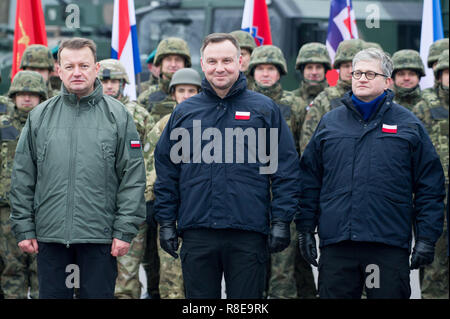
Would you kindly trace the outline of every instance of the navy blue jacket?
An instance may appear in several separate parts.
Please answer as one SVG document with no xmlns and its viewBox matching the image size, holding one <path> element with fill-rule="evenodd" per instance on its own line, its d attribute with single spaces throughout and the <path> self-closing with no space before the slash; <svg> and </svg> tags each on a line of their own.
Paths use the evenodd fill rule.
<svg viewBox="0 0 450 319">
<path fill-rule="evenodd" d="M 155 150 L 155 165 L 157 176 L 154 188 L 155 198 L 155 220 L 160 221 L 171 221 L 176 220 L 180 231 L 196 228 L 240 229 L 268 234 L 271 218 L 287 222 L 291 222 L 298 206 L 298 191 L 299 161 L 292 135 L 278 107 L 270 98 L 247 89 L 245 76 L 241 73 L 225 98 L 220 99 L 205 78 L 202 83 L 202 92 L 178 105 L 172 115 L 160 138 Z M 260 160 L 259 152 L 265 150 L 260 144 L 258 128 L 267 134 L 265 145 L 267 155 L 271 146 L 278 144 L 278 168 L 271 174 L 260 174 L 260 168 L 270 165 Z M 240 143 L 236 137 L 232 142 L 233 152 L 228 152 L 225 143 L 227 131 L 240 128 L 254 130 L 258 147 L 251 147 L 246 136 Z M 189 145 L 188 158 L 180 162 L 171 160 L 171 151 L 180 155 L 181 151 L 175 151 L 182 141 L 178 134 L 190 133 Z M 236 119 L 236 112 L 249 112 L 250 119 Z M 269 133 L 272 127 L 279 136 L 270 143 Z M 204 157 L 205 153 L 217 155 L 211 164 Z M 243 146 L 244 152 L 243 163 L 236 158 L 243 153 L 236 149 Z M 194 120 L 201 120 L 201 131 L 194 126 Z M 220 133 L 214 132 L 214 144 L 209 128 L 216 128 Z M 254 150 L 254 156 L 248 155 L 249 148 Z M 202 133 L 203 139 L 200 145 L 198 136 Z M 213 144 L 215 152 L 210 152 Z M 201 147 L 202 156 L 198 155 Z M 171 141 L 171 131 L 174 137 Z"/>
<path fill-rule="evenodd" d="M 317 128 L 300 161 L 300 192 L 299 212 L 295 218 L 298 230 L 313 230 L 318 226 L 321 247 L 346 240 L 377 242 L 404 248 L 410 249 L 413 225 L 416 230 L 416 240 L 425 240 L 434 244 L 443 232 L 443 201 L 445 194 L 443 169 L 438 156 L 421 122 L 407 109 L 393 102 L 393 92 L 389 90 L 387 95 L 366 123 L 351 102 L 351 92 L 347 92 L 341 100 L 341 105 L 324 115 Z M 396 131 L 384 132 L 383 124 L 397 126 Z"/>
</svg>

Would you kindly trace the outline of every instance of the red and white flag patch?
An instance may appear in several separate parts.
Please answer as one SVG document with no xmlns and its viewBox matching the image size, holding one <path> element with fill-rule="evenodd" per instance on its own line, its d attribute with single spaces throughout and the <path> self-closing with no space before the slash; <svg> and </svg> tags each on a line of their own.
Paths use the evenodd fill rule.
<svg viewBox="0 0 450 319">
<path fill-rule="evenodd" d="M 383 124 L 382 128 L 382 132 L 389 133 L 391 133 L 396 134 L 397 132 L 397 125 L 391 125 Z"/>
<path fill-rule="evenodd" d="M 133 149 L 137 149 L 141 148 L 141 144 L 139 140 L 131 140 L 130 143 L 130 147 Z"/>
<path fill-rule="evenodd" d="M 249 120 L 250 118 L 250 112 L 248 112 L 236 111 L 235 115 L 235 119 L 238 120 Z"/>
</svg>

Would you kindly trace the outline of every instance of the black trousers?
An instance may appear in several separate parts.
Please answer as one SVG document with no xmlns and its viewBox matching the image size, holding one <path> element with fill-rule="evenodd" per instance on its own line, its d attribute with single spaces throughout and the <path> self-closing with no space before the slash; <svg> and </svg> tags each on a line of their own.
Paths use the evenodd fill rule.
<svg viewBox="0 0 450 319">
<path fill-rule="evenodd" d="M 267 236 L 255 232 L 225 229 L 196 229 L 183 232 L 183 241 L 180 253 L 184 281 L 187 299 L 199 298 L 212 299 L 221 299 L 221 294 L 222 273 L 225 279 L 227 299 L 233 299 L 262 298 L 266 282 L 268 253 Z"/>
<path fill-rule="evenodd" d="M 338 243 L 322 247 L 320 252 L 318 285 L 320 298 L 360 299 L 364 287 L 368 299 L 381 299 L 385 298 L 394 299 L 409 299 L 411 292 L 410 284 L 409 255 L 408 250 L 379 243 L 345 241 Z"/>
<path fill-rule="evenodd" d="M 117 265 L 116 258 L 111 255 L 111 244 L 72 244 L 67 249 L 66 245 L 61 244 L 38 242 L 38 253 L 37 257 L 39 289 L 39 298 L 44 299 L 72 299 L 74 294 L 74 288 L 79 288 L 79 298 L 111 299 L 114 298 L 114 292 L 117 273 Z"/>
</svg>

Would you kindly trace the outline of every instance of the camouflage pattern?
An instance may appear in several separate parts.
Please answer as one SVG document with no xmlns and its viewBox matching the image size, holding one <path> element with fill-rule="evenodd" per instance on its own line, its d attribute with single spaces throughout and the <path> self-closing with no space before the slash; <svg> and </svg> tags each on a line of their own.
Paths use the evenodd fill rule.
<svg viewBox="0 0 450 319">
<path fill-rule="evenodd" d="M 147 90 L 141 93 L 138 98 L 137 102 L 146 108 L 152 116 L 156 122 L 163 117 L 163 116 L 172 112 L 176 104 L 176 102 L 169 93 L 168 89 L 171 79 L 172 75 L 167 74 L 167 79 L 160 77 L 157 85 L 152 86 Z"/>
<path fill-rule="evenodd" d="M 300 143 L 300 150 L 302 154 L 304 151 L 315 130 L 323 115 L 328 112 L 332 109 L 337 106 L 338 100 L 343 96 L 345 92 L 351 90 L 351 83 L 348 83 L 339 79 L 336 86 L 327 88 L 321 93 L 307 106 L 306 111 L 305 119 L 303 123 L 299 139 Z"/>
<path fill-rule="evenodd" d="M 384 52 L 384 50 L 379 43 L 373 42 L 365 42 L 364 45 L 364 49 L 373 48 L 379 49 L 380 50 Z"/>
<path fill-rule="evenodd" d="M 0 274 L 0 285 L 5 298 L 14 298 L 27 299 L 28 287 L 31 287 L 30 294 L 32 298 L 38 298 L 38 287 L 36 255 L 22 253 L 12 232 L 9 218 L 10 214 L 9 194 L 12 170 L 16 146 L 22 129 L 25 124 L 28 113 L 14 108 L 10 114 L 6 114 L 0 115 L 0 185 L 0 257 L 3 268 Z"/>
<path fill-rule="evenodd" d="M 447 49 L 442 52 L 434 69 L 434 74 L 436 79 L 439 79 L 439 72 L 449 68 L 449 50 Z"/>
<path fill-rule="evenodd" d="M 116 59 L 106 59 L 99 61 L 99 63 L 100 67 L 98 73 L 98 77 L 100 80 L 109 79 L 117 79 L 125 81 L 126 84 L 130 84 L 129 79 L 126 71 L 123 65 Z"/>
<path fill-rule="evenodd" d="M 287 68 L 286 61 L 281 50 L 277 47 L 272 45 L 263 45 L 255 48 L 251 55 L 251 59 L 248 67 L 250 74 L 254 74 L 254 69 L 257 65 L 262 64 L 271 64 L 276 66 L 280 72 L 280 76 L 287 74 Z"/>
<path fill-rule="evenodd" d="M 345 62 L 352 61 L 355 55 L 360 51 L 364 49 L 365 49 L 365 43 L 363 40 L 357 39 L 352 39 L 348 40 L 341 41 L 337 49 L 333 66 L 334 69 L 339 69 L 340 64 Z"/>
<path fill-rule="evenodd" d="M 149 80 L 145 81 L 140 83 L 140 89 L 139 93 L 141 93 L 147 90 L 152 86 L 158 84 L 158 78 L 156 77 L 152 74 L 150 74 L 150 76 Z"/>
<path fill-rule="evenodd" d="M 249 50 L 251 54 L 256 47 L 257 47 L 253 37 L 249 32 L 244 31 L 240 30 L 237 30 L 230 33 L 230 34 L 234 36 L 238 42 L 240 47 L 241 48 Z"/>
<path fill-rule="evenodd" d="M 393 90 L 395 93 L 394 102 L 395 102 L 405 107 L 409 110 L 412 111 L 415 106 L 421 101 L 422 101 L 422 95 L 421 90 L 419 85 L 413 88 L 406 88 L 400 87 L 394 84 Z"/>
<path fill-rule="evenodd" d="M 161 248 L 159 242 L 159 225 L 158 228 L 158 232 L 157 236 L 158 244 L 157 244 L 160 261 L 160 280 L 159 285 L 160 297 L 163 299 L 181 299 L 185 298 L 184 291 L 184 284 L 182 275 L 181 262 L 180 258 L 175 259 Z M 150 199 L 154 200 L 153 187 L 156 180 L 156 172 L 154 166 L 154 152 L 157 143 L 167 123 L 170 118 L 170 114 L 167 114 L 156 123 L 149 135 L 151 159 L 151 164 L 147 169 L 147 180 L 148 180 L 146 192 L 152 194 Z"/>
<path fill-rule="evenodd" d="M 443 51 L 449 48 L 449 38 L 446 38 L 436 41 L 430 46 L 428 55 L 427 64 L 429 68 L 432 68 L 433 64 L 437 61 L 438 61 L 439 57 L 442 52 Z"/>
<path fill-rule="evenodd" d="M 6 96 L 4 96 L 0 95 L 0 116 L 4 114 L 8 114 L 11 115 L 14 111 L 15 107 L 13 101 L 12 103 L 11 99 Z"/>
<path fill-rule="evenodd" d="M 114 294 L 116 299 L 140 299 L 142 287 L 142 285 L 139 279 L 139 269 L 146 247 L 147 224 L 145 223 L 140 226 L 136 236 L 132 241 L 128 253 L 125 255 L 117 258 L 118 273 L 116 281 L 115 292 Z"/>
<path fill-rule="evenodd" d="M 324 44 L 316 42 L 312 42 L 303 45 L 299 50 L 296 62 L 296 69 L 302 69 L 306 64 L 311 63 L 318 63 L 323 64 L 325 68 L 325 72 L 331 69 L 331 60 L 326 47 Z"/>
<path fill-rule="evenodd" d="M 185 67 L 191 67 L 191 60 L 189 48 L 187 43 L 183 39 L 175 37 L 171 37 L 162 40 L 158 45 L 154 60 L 154 65 L 157 66 L 161 65 L 163 58 L 168 55 L 179 55 L 185 58 Z"/>
<path fill-rule="evenodd" d="M 415 114 L 424 124 L 427 130 L 437 152 L 440 157 L 441 163 L 444 169 L 445 179 L 445 187 L 448 191 L 449 179 L 448 175 L 449 165 L 449 88 L 440 85 L 423 91 L 423 100 L 412 110 Z M 442 235 L 436 244 L 435 258 L 432 264 L 420 269 L 422 298 L 427 299 L 449 299 L 449 290 L 448 281 L 449 283 L 447 246 L 448 236 L 447 220 L 445 217 L 444 224 L 444 230 Z M 445 203 L 447 205 L 448 193 Z"/>
<path fill-rule="evenodd" d="M 46 46 L 38 44 L 34 44 L 28 46 L 25 50 L 22 57 L 20 65 L 20 70 L 28 67 L 33 68 L 48 69 L 49 71 L 53 71 L 54 65 L 54 61 L 52 53 L 50 49 Z"/>
<path fill-rule="evenodd" d="M 324 80 L 318 83 L 316 82 L 311 82 L 307 79 L 303 79 L 300 83 L 298 89 L 292 91 L 293 94 L 301 99 L 301 103 L 299 108 L 302 110 L 306 109 L 307 106 L 325 89 L 329 87 L 329 86 L 327 81 L 325 77 Z"/>
<path fill-rule="evenodd" d="M 172 77 L 172 78 L 169 85 L 169 92 L 173 93 L 173 89 L 174 90 L 176 85 L 181 84 L 187 84 L 194 85 L 201 89 L 201 83 L 202 81 L 200 75 L 195 69 L 189 68 L 183 68 L 178 70 L 177 70 Z"/>
<path fill-rule="evenodd" d="M 38 72 L 30 71 L 19 71 L 15 76 L 11 85 L 8 92 L 8 95 L 11 99 L 17 92 L 22 92 L 37 93 L 41 98 L 41 102 L 47 99 L 48 92 L 47 85 L 44 80 L 44 79 Z"/>
<path fill-rule="evenodd" d="M 425 71 L 423 63 L 419 53 L 415 50 L 405 49 L 407 50 L 400 50 L 394 53 L 392 57 L 392 61 L 394 65 L 392 76 L 394 78 L 396 72 L 403 69 L 408 69 L 416 71 L 418 74 L 419 78 L 425 75 Z"/>
</svg>

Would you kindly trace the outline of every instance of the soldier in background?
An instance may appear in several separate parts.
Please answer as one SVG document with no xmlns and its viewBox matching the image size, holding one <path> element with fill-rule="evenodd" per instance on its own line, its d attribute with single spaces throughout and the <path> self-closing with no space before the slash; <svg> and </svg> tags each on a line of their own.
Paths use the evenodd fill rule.
<svg viewBox="0 0 450 319">
<path fill-rule="evenodd" d="M 252 53 L 256 46 L 254 39 L 249 32 L 239 30 L 229 33 L 236 38 L 239 44 L 241 50 L 242 62 L 240 69 L 245 75 L 247 79 L 247 89 L 253 89 L 254 84 L 254 80 L 249 72 L 249 65 Z"/>
<path fill-rule="evenodd" d="M 161 248 L 159 242 L 159 225 L 158 228 L 158 253 L 160 261 L 160 280 L 159 285 L 160 297 L 163 299 L 181 299 L 185 298 L 184 289 L 184 285 L 181 266 L 181 260 L 174 258 Z M 177 71 L 173 76 L 169 88 L 172 97 L 178 104 L 184 101 L 190 97 L 199 93 L 201 88 L 201 78 L 199 74 L 196 70 L 189 68 L 184 68 Z M 153 191 L 154 183 L 156 179 L 156 172 L 154 168 L 154 150 L 159 139 L 169 119 L 171 114 L 167 114 L 155 124 L 149 135 L 151 160 L 147 170 L 147 178 L 148 182 L 146 193 L 151 194 L 151 201 L 155 199 Z M 153 220 L 153 216 L 150 218 Z"/>
<path fill-rule="evenodd" d="M 287 68 L 286 61 L 281 50 L 277 47 L 272 45 L 264 45 L 255 48 L 251 56 L 251 60 L 248 68 L 249 74 L 254 80 L 253 90 L 269 97 L 279 106 L 280 110 L 294 137 L 298 136 L 299 124 L 298 114 L 301 100 L 292 93 L 282 89 L 280 81 L 281 77 L 287 74 Z M 296 237 L 295 224 L 291 222 L 291 242 L 288 248 L 280 252 L 271 254 L 270 259 L 270 268 L 268 282 L 268 298 L 277 299 L 289 299 L 298 298 L 296 283 L 294 279 L 296 243 Z M 313 285 L 315 285 L 311 268 L 308 264 L 308 269 Z M 294 143 L 298 146 L 298 140 Z"/>
<path fill-rule="evenodd" d="M 124 67 L 117 59 L 106 59 L 99 62 L 100 66 L 98 77 L 102 83 L 103 87 L 103 93 L 117 99 L 124 104 L 128 111 L 133 117 L 143 147 L 144 163 L 146 167 L 148 166 L 149 154 L 149 144 L 147 140 L 147 136 L 154 124 L 154 122 L 147 110 L 134 101 L 130 101 L 128 97 L 123 95 L 125 84 L 129 84 L 128 76 Z M 131 243 L 128 253 L 117 258 L 118 272 L 114 294 L 116 298 L 124 298 L 139 299 L 141 294 L 141 284 L 139 278 L 139 267 L 146 249 L 147 222 L 140 225 L 138 233 Z"/>
<path fill-rule="evenodd" d="M 155 66 L 154 61 L 154 60 L 156 53 L 156 49 L 154 49 L 148 56 L 146 61 L 148 69 L 150 73 L 149 78 L 150 79 L 140 84 L 140 92 L 143 92 L 150 88 L 150 86 L 158 84 L 159 77 L 160 73 L 160 66 Z"/>
<path fill-rule="evenodd" d="M 394 85 L 393 90 L 395 94 L 394 102 L 395 102 L 407 108 L 411 111 L 422 99 L 421 90 L 419 84 L 421 77 L 425 75 L 424 66 L 418 51 L 406 49 L 408 50 L 402 50 L 395 52 L 392 58 L 394 65 L 392 77 L 394 81 Z"/>
<path fill-rule="evenodd" d="M 52 53 L 50 49 L 46 46 L 38 44 L 34 44 L 28 46 L 23 53 L 20 65 L 20 69 L 24 70 L 35 71 L 41 74 L 45 81 L 48 89 L 48 97 L 50 98 L 59 94 L 59 89 L 56 90 L 52 89 L 50 82 L 50 75 L 54 68 L 54 61 Z"/>
<path fill-rule="evenodd" d="M 140 94 L 137 101 L 146 108 L 154 118 L 156 122 L 165 115 L 171 113 L 176 103 L 170 96 L 168 89 L 173 74 L 179 69 L 191 66 L 191 61 L 190 52 L 187 43 L 181 38 L 172 37 L 162 40 L 158 45 L 154 60 L 154 66 L 160 66 L 160 74 L 158 84 L 152 86 L 148 89 Z"/>
<path fill-rule="evenodd" d="M 57 59 L 57 54 L 59 47 L 59 43 L 58 45 L 52 48 L 51 51 L 54 61 L 54 66 L 53 70 L 50 74 L 50 78 L 49 81 L 52 89 L 58 91 L 61 89 L 61 84 L 62 82 L 58 74 L 58 70 L 59 66 Z"/>
<path fill-rule="evenodd" d="M 352 76 L 352 59 L 358 52 L 364 49 L 364 41 L 357 39 L 353 39 L 349 40 L 345 40 L 340 43 L 337 49 L 333 68 L 339 70 L 339 79 L 336 86 L 327 88 L 314 99 L 308 106 L 300 137 L 300 151 L 303 152 L 307 145 L 315 130 L 317 125 L 324 114 L 339 105 L 339 100 L 347 91 L 351 90 Z"/>
<path fill-rule="evenodd" d="M 443 51 L 434 68 L 435 81 L 436 85 L 430 90 L 424 90 L 422 95 L 424 99 L 416 105 L 413 111 L 416 115 L 424 124 L 429 134 L 435 148 L 440 157 L 441 163 L 444 169 L 446 188 L 448 192 L 449 178 L 448 176 L 449 166 L 449 49 Z M 445 218 L 443 233 L 436 245 L 435 259 L 431 265 L 424 267 L 420 269 L 421 289 L 422 298 L 427 299 L 449 299 L 448 285 L 449 271 L 448 256 L 446 246 L 448 239 L 447 217 Z M 444 205 L 448 205 L 448 194 Z"/>
<path fill-rule="evenodd" d="M 0 116 L 0 136 L 1 140 L 0 159 L 0 257 L 4 265 L 0 275 L 0 280 L 3 293 L 5 298 L 10 299 L 27 299 L 28 293 L 28 288 L 30 287 L 30 296 L 34 299 L 38 299 L 38 287 L 36 255 L 25 253 L 21 251 L 11 230 L 11 224 L 9 219 L 11 210 L 10 206 L 9 197 L 12 170 L 14 157 L 17 143 L 22 129 L 25 124 L 29 112 L 36 106 L 47 99 L 47 86 L 43 78 L 39 73 L 31 71 L 21 71 L 16 74 L 9 90 L 8 95 L 14 103 L 14 108 L 12 113 L 8 115 L 4 114 Z"/>
<path fill-rule="evenodd" d="M 435 65 L 436 65 L 441 54 L 444 50 L 449 49 L 449 40 L 448 38 L 444 38 L 436 41 L 430 46 L 427 60 L 427 64 L 428 68 L 432 68 L 434 70 Z M 436 79 L 435 84 L 436 82 L 438 86 L 439 85 L 437 79 Z"/>
<path fill-rule="evenodd" d="M 303 45 L 299 51 L 296 62 L 296 69 L 300 70 L 303 78 L 299 84 L 299 88 L 293 91 L 294 95 L 301 97 L 305 106 L 309 104 L 316 96 L 328 86 L 328 84 L 325 76 L 327 71 L 331 68 L 331 60 L 325 45 L 321 43 L 314 42 Z"/>
</svg>

